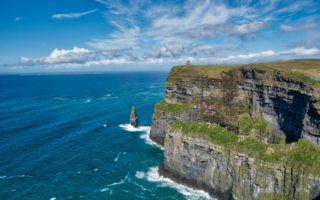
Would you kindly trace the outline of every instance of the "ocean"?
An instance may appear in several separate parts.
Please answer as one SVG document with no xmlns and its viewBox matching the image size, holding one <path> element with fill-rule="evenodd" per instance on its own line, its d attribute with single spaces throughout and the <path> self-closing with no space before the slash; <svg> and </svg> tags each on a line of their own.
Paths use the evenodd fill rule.
<svg viewBox="0 0 320 200">
<path fill-rule="evenodd" d="M 150 128 L 154 104 L 164 98 L 167 73 L 153 72 L 138 72 L 124 73 L 114 73 L 82 75 L 0 75 L 0 199 L 46 199 L 50 200 L 69 199 L 175 199 L 206 199 L 210 198 L 207 193 L 177 184 L 169 179 L 159 176 L 157 169 L 163 159 L 163 150 L 149 139 Z M 131 105 L 136 107 L 140 125 L 139 129 L 128 125 Z"/>
</svg>

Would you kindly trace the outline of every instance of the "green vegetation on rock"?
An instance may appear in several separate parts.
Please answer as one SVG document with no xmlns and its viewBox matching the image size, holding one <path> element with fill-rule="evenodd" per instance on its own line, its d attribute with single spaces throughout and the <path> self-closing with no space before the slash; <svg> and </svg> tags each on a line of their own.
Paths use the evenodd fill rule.
<svg viewBox="0 0 320 200">
<path fill-rule="evenodd" d="M 158 103 L 157 103 L 155 107 L 156 109 L 170 112 L 177 113 L 187 112 L 189 109 L 189 104 L 169 104 L 167 103 L 163 100 Z"/>
<path fill-rule="evenodd" d="M 297 59 L 295 60 L 273 62 L 259 63 L 240 65 L 195 65 L 177 66 L 172 69 L 168 77 L 168 81 L 174 83 L 184 83 L 191 82 L 194 80 L 199 79 L 199 77 L 205 77 L 213 79 L 222 79 L 224 73 L 243 68 L 259 70 L 263 71 L 269 75 L 279 73 L 288 78 L 293 80 L 300 81 L 315 87 L 320 87 L 320 74 L 319 70 L 320 66 L 320 59 Z"/>
<path fill-rule="evenodd" d="M 249 136 L 252 131 L 252 130 L 256 130 L 260 133 L 258 134 L 263 134 L 267 132 L 269 127 L 269 125 L 268 123 L 262 116 L 257 118 L 252 118 L 248 115 L 245 115 L 241 117 L 239 123 L 239 132 Z"/>
<path fill-rule="evenodd" d="M 172 132 L 180 130 L 182 133 L 195 138 L 200 138 L 208 141 L 212 143 L 234 151 L 244 153 L 258 161 L 266 162 L 272 164 L 283 164 L 287 166 L 290 166 L 300 171 L 313 174 L 319 176 L 320 164 L 320 148 L 309 142 L 303 139 L 296 143 L 284 144 L 267 144 L 258 140 L 258 139 L 251 137 L 240 137 L 234 133 L 218 125 L 201 122 L 188 122 L 174 121 L 170 127 L 170 131 Z"/>
</svg>

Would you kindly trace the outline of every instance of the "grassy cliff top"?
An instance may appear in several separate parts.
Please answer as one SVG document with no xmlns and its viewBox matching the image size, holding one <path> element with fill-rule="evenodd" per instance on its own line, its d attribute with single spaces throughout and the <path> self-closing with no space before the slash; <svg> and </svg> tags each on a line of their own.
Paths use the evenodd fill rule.
<svg viewBox="0 0 320 200">
<path fill-rule="evenodd" d="M 170 131 L 182 131 L 182 133 L 195 138 L 200 138 L 212 143 L 234 151 L 244 153 L 258 161 L 262 161 L 273 164 L 283 164 L 305 172 L 307 172 L 320 177 L 320 149 L 315 145 L 303 139 L 296 143 L 284 144 L 267 144 L 251 137 L 246 137 L 242 139 L 237 135 L 223 127 L 207 123 L 199 122 L 188 122 L 176 121 L 170 125 Z"/>
<path fill-rule="evenodd" d="M 320 59 L 299 59 L 295 60 L 281 61 L 274 62 L 258 63 L 238 65 L 191 65 L 177 66 L 172 69 L 169 75 L 169 79 L 175 79 L 179 80 L 182 76 L 183 78 L 190 77 L 204 77 L 220 79 L 222 72 L 227 72 L 233 69 L 240 68 L 252 68 L 266 71 L 275 72 L 279 72 L 285 76 L 300 81 L 305 82 L 311 85 L 315 85 L 320 86 Z"/>
</svg>

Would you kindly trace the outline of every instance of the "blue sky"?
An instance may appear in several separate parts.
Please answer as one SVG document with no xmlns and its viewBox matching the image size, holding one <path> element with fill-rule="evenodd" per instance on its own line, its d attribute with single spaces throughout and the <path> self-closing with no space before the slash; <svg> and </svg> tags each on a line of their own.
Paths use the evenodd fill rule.
<svg viewBox="0 0 320 200">
<path fill-rule="evenodd" d="M 320 58 L 320 0 L 262 0 L 258 1 L 250 0 L 221 1 L 217 0 L 164 1 L 138 0 L 115 1 L 107 0 L 79 0 L 75 1 L 59 0 L 1 0 L 0 15 L 0 73 L 49 72 L 131 70 L 167 70 L 172 66 L 182 64 L 189 60 L 196 64 L 227 64 L 257 62 L 298 58 Z"/>
</svg>

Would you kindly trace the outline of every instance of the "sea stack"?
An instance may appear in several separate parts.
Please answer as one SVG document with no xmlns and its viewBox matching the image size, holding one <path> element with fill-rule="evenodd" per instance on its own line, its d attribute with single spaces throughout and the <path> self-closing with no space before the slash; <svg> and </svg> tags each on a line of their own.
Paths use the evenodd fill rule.
<svg viewBox="0 0 320 200">
<path fill-rule="evenodd" d="M 137 128 L 138 126 L 138 119 L 136 114 L 136 110 L 135 107 L 133 107 L 131 108 L 130 119 L 130 123 L 132 126 Z"/>
</svg>

